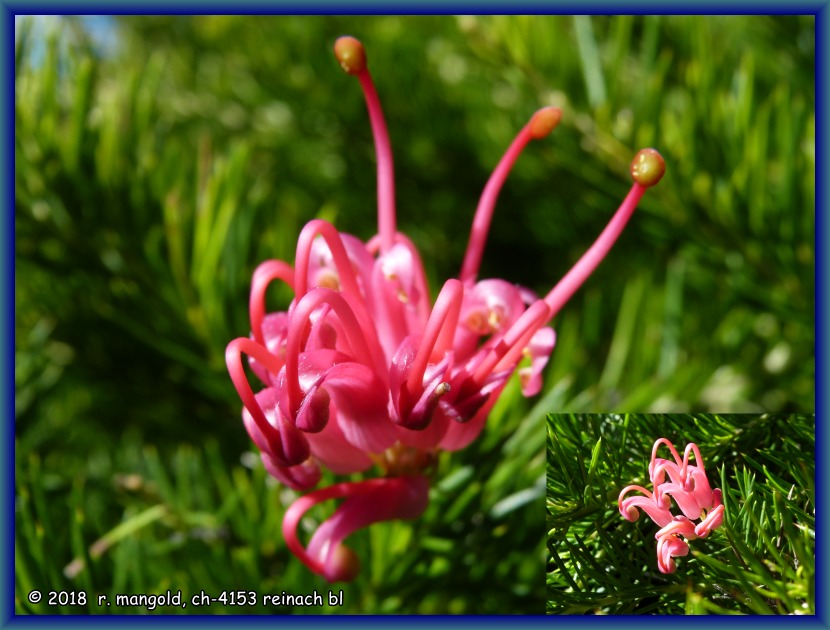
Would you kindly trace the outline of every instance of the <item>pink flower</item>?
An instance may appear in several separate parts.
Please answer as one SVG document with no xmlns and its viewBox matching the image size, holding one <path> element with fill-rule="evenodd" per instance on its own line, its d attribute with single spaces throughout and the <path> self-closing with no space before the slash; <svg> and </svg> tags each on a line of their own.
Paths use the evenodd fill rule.
<svg viewBox="0 0 830 630">
<path fill-rule="evenodd" d="M 604 232 L 574 267 L 544 298 L 502 279 L 476 280 L 498 192 L 517 157 L 530 140 L 544 138 L 560 122 L 560 110 L 548 106 L 536 112 L 511 144 L 486 185 L 474 217 L 469 242 L 459 278 L 446 280 L 433 305 L 420 256 L 412 241 L 397 231 L 392 154 L 383 114 L 368 70 L 364 48 L 355 38 L 343 37 L 335 43 L 335 55 L 345 71 L 359 78 L 365 97 L 377 152 L 379 233 L 365 243 L 322 220 L 311 220 L 300 233 L 293 267 L 283 261 L 267 260 L 254 271 L 249 305 L 251 337 L 233 340 L 226 349 L 229 373 L 244 405 L 243 422 L 269 473 L 298 492 L 317 486 L 323 465 L 335 474 L 352 474 L 378 466 L 383 477 L 366 481 L 337 484 L 302 496 L 286 513 L 282 530 L 290 549 L 312 570 L 330 581 L 352 579 L 357 573 L 357 559 L 342 543 L 353 532 L 380 520 L 417 518 L 427 506 L 428 486 L 426 475 L 438 451 L 462 449 L 479 436 L 489 412 L 512 373 L 518 369 L 524 395 L 535 395 L 541 388 L 541 374 L 556 340 L 547 324 L 607 254 L 648 186 L 655 185 L 664 172 L 663 160 L 655 150 L 640 151 L 631 167 L 635 183 Z M 312 505 L 334 499 L 345 499 L 304 548 L 297 538 L 296 524 Z M 266 313 L 265 290 L 277 279 L 290 287 L 296 296 L 285 312 Z M 254 395 L 244 367 L 243 355 L 265 388 Z"/>
<path fill-rule="evenodd" d="M 620 513 L 629 521 L 636 521 L 639 515 L 637 508 L 642 509 L 661 529 L 656 533 L 657 543 L 658 569 L 664 573 L 674 573 L 676 566 L 673 558 L 688 555 L 689 548 L 687 541 L 700 537 L 705 538 L 722 524 L 724 515 L 721 490 L 711 488 L 706 475 L 702 457 L 696 443 L 687 444 L 682 460 L 672 443 L 663 437 L 654 443 L 649 470 L 649 477 L 654 489 L 653 493 L 641 486 L 629 485 L 621 491 L 618 501 Z M 663 443 L 670 449 L 673 460 L 658 458 L 657 451 Z M 672 498 L 683 515 L 674 515 L 671 511 Z M 631 491 L 641 492 L 644 496 L 623 497 Z M 690 465 L 690 454 L 694 454 L 694 465 Z M 693 521 L 702 519 L 696 526 Z"/>
</svg>

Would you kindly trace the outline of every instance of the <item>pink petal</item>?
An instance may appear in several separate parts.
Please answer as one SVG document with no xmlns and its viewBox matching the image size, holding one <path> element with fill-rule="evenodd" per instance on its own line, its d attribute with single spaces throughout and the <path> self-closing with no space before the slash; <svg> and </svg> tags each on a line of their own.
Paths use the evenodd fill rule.
<svg viewBox="0 0 830 630">
<path fill-rule="evenodd" d="M 541 374 L 555 345 L 556 338 L 555 331 L 548 327 L 543 327 L 534 334 L 526 350 L 532 359 L 530 367 L 521 368 L 519 372 L 522 388 L 522 392 L 525 397 L 533 396 L 539 393 L 542 387 L 542 381 Z"/>
<path fill-rule="evenodd" d="M 661 493 L 672 497 L 685 516 L 689 519 L 694 520 L 698 519 L 701 514 L 701 507 L 698 503 L 694 494 L 683 489 L 682 485 L 666 482 L 659 487 Z"/>
<path fill-rule="evenodd" d="M 723 523 L 725 507 L 721 504 L 711 510 L 704 520 L 695 527 L 695 532 L 697 536 L 704 538 L 708 536 L 711 532 L 719 527 Z"/>
<path fill-rule="evenodd" d="M 316 434 L 311 434 L 307 436 L 310 446 L 312 455 L 333 472 L 337 474 L 349 474 L 364 471 L 370 468 L 373 462 L 364 451 L 350 444 L 335 420 L 328 423 L 324 430 Z"/>
<path fill-rule="evenodd" d="M 705 470 L 695 466 L 687 468 L 687 473 L 693 493 L 700 507 L 707 510 L 711 508 L 714 504 L 714 493 L 709 483 Z"/>
<path fill-rule="evenodd" d="M 247 409 L 243 408 L 242 416 L 244 424 L 251 438 L 261 451 L 267 453 L 282 466 L 289 466 L 296 465 L 306 460 L 310 454 L 309 445 L 303 433 L 286 420 L 276 403 L 278 392 L 275 388 L 266 388 L 255 395 L 256 399 L 269 423 L 279 431 L 279 444 L 274 444 L 264 437 Z"/>
<path fill-rule="evenodd" d="M 265 316 L 262 323 L 262 328 L 265 348 L 274 356 L 284 363 L 285 348 L 288 326 L 288 315 L 284 312 L 275 312 Z M 272 374 L 265 366 L 249 355 L 248 360 L 250 367 L 261 381 L 267 385 L 273 385 L 277 374 Z"/>
<path fill-rule="evenodd" d="M 454 349 L 460 361 L 469 358 L 477 351 L 480 338 L 508 329 L 518 318 L 526 308 L 522 298 L 523 290 L 518 286 L 499 279 L 487 279 L 479 282 L 465 291 L 454 345 Z"/>
<path fill-rule="evenodd" d="M 304 491 L 312 488 L 317 485 L 321 477 L 321 472 L 318 465 L 310 458 L 304 462 L 295 466 L 288 467 L 280 466 L 267 452 L 261 452 L 261 459 L 267 472 L 287 486 L 298 491 Z"/>
<path fill-rule="evenodd" d="M 348 443 L 366 452 L 381 453 L 396 441 L 396 430 L 389 417 L 388 405 L 389 399 L 388 390 L 371 369 L 360 363 L 349 362 L 335 365 L 324 375 L 322 381 L 330 395 L 337 417 L 337 422 Z"/>
</svg>

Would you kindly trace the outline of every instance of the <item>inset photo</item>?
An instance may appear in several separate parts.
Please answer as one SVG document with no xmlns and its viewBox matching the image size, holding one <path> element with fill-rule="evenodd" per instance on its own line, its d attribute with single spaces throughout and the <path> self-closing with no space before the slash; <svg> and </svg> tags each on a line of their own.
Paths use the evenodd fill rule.
<svg viewBox="0 0 830 630">
<path fill-rule="evenodd" d="M 599 614 L 815 614 L 815 415 L 809 414 L 554 414 L 547 417 L 547 614 Z"/>
</svg>

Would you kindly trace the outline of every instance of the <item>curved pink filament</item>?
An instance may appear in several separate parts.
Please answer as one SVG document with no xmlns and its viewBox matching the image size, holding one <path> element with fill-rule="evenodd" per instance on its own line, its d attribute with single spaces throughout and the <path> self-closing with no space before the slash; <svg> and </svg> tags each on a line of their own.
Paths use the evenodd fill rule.
<svg viewBox="0 0 830 630">
<path fill-rule="evenodd" d="M 507 177 L 519 156 L 531 139 L 539 139 L 547 135 L 558 124 L 561 113 L 557 108 L 548 107 L 537 111 L 519 132 L 502 157 L 485 185 L 474 216 L 468 245 L 459 278 L 465 284 L 472 284 L 479 270 L 484 248 L 498 196 Z"/>
<path fill-rule="evenodd" d="M 554 317 L 577 290 L 593 272 L 610 250 L 632 215 L 647 188 L 635 182 L 624 200 L 608 224 L 594 243 L 589 249 L 547 295 L 544 299 L 550 307 L 550 318 Z"/>
<path fill-rule="evenodd" d="M 302 351 L 303 334 L 313 311 L 322 304 L 330 306 L 340 321 L 346 333 L 346 338 L 352 353 L 357 360 L 372 369 L 373 360 L 365 337 L 352 308 L 340 293 L 331 289 L 321 287 L 308 292 L 295 306 L 289 326 L 286 350 L 286 380 L 289 404 L 292 414 L 297 414 L 303 395 L 299 382 L 299 355 Z"/>
<path fill-rule="evenodd" d="M 658 466 L 656 464 L 657 459 L 656 455 L 660 445 L 665 444 L 670 450 L 674 458 L 677 467 L 681 467 L 681 459 L 677 451 L 672 442 L 665 438 L 660 438 L 654 442 L 651 459 L 649 466 L 649 474 L 653 484 L 656 475 Z"/>
<path fill-rule="evenodd" d="M 323 237 L 331 252 L 343 291 L 360 297 L 360 291 L 351 261 L 339 233 L 333 225 L 323 219 L 313 219 L 306 224 L 299 235 L 295 263 L 295 294 L 297 299 L 302 298 L 308 290 L 308 272 L 313 240 L 319 235 Z"/>
<path fill-rule="evenodd" d="M 299 522 L 308 510 L 320 503 L 331 499 L 344 498 L 352 495 L 365 493 L 374 487 L 382 485 L 384 479 L 374 479 L 358 483 L 348 482 L 342 482 L 310 493 L 299 498 L 289 507 L 284 516 L 282 526 L 283 535 L 289 549 L 310 569 L 315 573 L 325 576 L 325 572 L 322 562 L 310 556 L 300 542 L 296 532 Z"/>
<path fill-rule="evenodd" d="M 345 575 L 332 565 L 332 556 L 345 538 L 355 531 L 380 521 L 417 518 L 424 510 L 428 502 L 428 480 L 420 476 L 400 476 L 356 482 L 340 483 L 311 493 L 298 499 L 286 512 L 282 526 L 283 535 L 290 550 L 312 570 L 330 581 L 347 581 L 355 576 Z M 305 549 L 298 540 L 296 531 L 299 521 L 311 507 L 323 501 L 339 498 L 346 499 L 329 519 L 319 526 Z"/>
<path fill-rule="evenodd" d="M 343 293 L 354 298 L 350 303 L 355 312 L 357 319 L 375 363 L 375 369 L 379 370 L 385 366 L 385 358 L 373 328 L 372 321 L 367 311 L 365 301 L 360 291 L 354 269 L 340 234 L 332 224 L 320 219 L 314 219 L 305 225 L 299 236 L 295 264 L 295 299 L 300 300 L 308 291 L 308 271 L 313 239 L 318 235 L 323 237 L 332 255 L 339 277 Z"/>
<path fill-rule="evenodd" d="M 278 359 L 268 352 L 266 348 L 249 338 L 237 338 L 229 343 L 226 349 L 226 364 L 233 383 L 244 405 L 251 415 L 263 436 L 270 442 L 275 439 L 279 442 L 280 438 L 278 430 L 269 423 L 256 398 L 250 386 L 243 364 L 241 355 L 244 353 L 254 358 L 275 374 L 282 368 Z"/>
<path fill-rule="evenodd" d="M 703 460 L 698 447 L 695 443 L 689 443 L 685 448 L 681 471 L 682 475 L 685 479 L 688 475 L 688 470 L 690 450 L 695 456 L 695 464 L 701 471 L 705 471 Z"/>
<path fill-rule="evenodd" d="M 423 378 L 431 356 L 435 352 L 442 354 L 452 346 L 453 338 L 458 322 L 463 294 L 463 286 L 459 280 L 449 279 L 444 285 L 438 296 L 428 321 L 417 353 L 412 365 L 406 384 L 409 393 L 417 399 L 423 388 Z"/>
<path fill-rule="evenodd" d="M 275 279 L 279 279 L 286 283 L 293 291 L 294 271 L 287 263 L 277 260 L 269 260 L 260 264 L 256 269 L 253 274 L 249 305 L 251 330 L 256 341 L 264 345 L 264 340 L 262 330 L 262 323 L 265 316 L 265 293 L 270 283 Z"/>
<path fill-rule="evenodd" d="M 381 248 L 384 252 L 389 250 L 394 245 L 396 230 L 395 192 L 393 157 L 387 129 L 380 101 L 378 96 L 368 68 L 364 67 L 357 75 L 364 94 L 373 134 L 377 160 L 377 185 L 379 233 L 381 237 Z"/>
</svg>

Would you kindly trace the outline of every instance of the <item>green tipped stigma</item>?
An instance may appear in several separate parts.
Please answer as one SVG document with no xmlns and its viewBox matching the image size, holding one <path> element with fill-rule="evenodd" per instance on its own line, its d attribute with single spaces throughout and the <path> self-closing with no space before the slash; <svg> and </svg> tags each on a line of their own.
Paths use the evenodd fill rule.
<svg viewBox="0 0 830 630">
<path fill-rule="evenodd" d="M 555 107 L 546 107 L 537 111 L 532 117 L 530 121 L 530 130 L 531 136 L 535 139 L 541 139 L 548 135 L 560 122 L 562 113 L 560 109 Z"/>
<path fill-rule="evenodd" d="M 334 53 L 343 70 L 349 74 L 358 75 L 366 69 L 367 63 L 365 50 L 361 42 L 355 38 L 350 36 L 344 36 L 337 39 L 334 46 Z"/>
<path fill-rule="evenodd" d="M 647 148 L 639 151 L 632 161 L 630 168 L 631 174 L 635 182 L 645 187 L 651 187 L 656 185 L 664 175 L 665 171 L 665 163 L 663 158 L 657 150 L 651 148 Z"/>
</svg>

